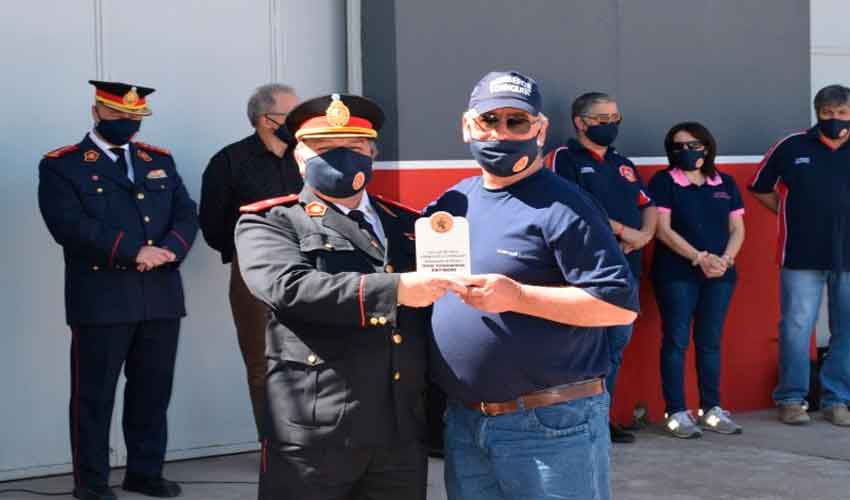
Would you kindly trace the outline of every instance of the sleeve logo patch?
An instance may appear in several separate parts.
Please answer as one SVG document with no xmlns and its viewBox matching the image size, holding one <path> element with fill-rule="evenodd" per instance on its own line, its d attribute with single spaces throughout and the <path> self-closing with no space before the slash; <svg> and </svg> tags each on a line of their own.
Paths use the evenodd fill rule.
<svg viewBox="0 0 850 500">
<path fill-rule="evenodd" d="M 637 182 L 637 177 L 633 168 L 627 165 L 621 165 L 619 168 L 619 172 L 621 176 L 630 182 Z"/>
</svg>

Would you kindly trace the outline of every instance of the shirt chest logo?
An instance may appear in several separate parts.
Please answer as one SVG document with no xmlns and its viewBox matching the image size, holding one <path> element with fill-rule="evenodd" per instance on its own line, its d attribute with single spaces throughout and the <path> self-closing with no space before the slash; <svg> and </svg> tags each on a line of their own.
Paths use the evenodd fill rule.
<svg viewBox="0 0 850 500">
<path fill-rule="evenodd" d="M 627 165 L 621 165 L 619 168 L 620 175 L 628 181 L 633 183 L 637 181 L 637 177 L 635 172 L 633 168 Z"/>
<path fill-rule="evenodd" d="M 794 165 L 810 165 L 811 161 L 810 157 L 799 157 L 794 160 Z"/>
<path fill-rule="evenodd" d="M 713 194 L 713 198 L 718 199 L 731 200 L 731 198 L 730 194 L 724 191 L 718 191 Z"/>
<path fill-rule="evenodd" d="M 595 168 L 594 170 L 593 166 L 585 165 L 587 166 L 582 166 L 580 169 L 580 173 L 583 174 L 591 174 L 595 173 Z"/>
</svg>

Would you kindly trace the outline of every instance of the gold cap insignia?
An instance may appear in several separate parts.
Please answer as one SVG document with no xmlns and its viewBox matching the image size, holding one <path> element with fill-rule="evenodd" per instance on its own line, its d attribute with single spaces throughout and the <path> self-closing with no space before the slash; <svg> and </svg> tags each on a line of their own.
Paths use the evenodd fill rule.
<svg viewBox="0 0 850 500">
<path fill-rule="evenodd" d="M 454 223 L 452 215 L 450 213 L 443 211 L 439 211 L 430 216 L 430 225 L 433 230 L 438 233 L 444 233 L 450 231 L 452 228 Z"/>
<path fill-rule="evenodd" d="M 132 87 L 123 97 L 123 102 L 125 105 L 132 106 L 138 102 L 139 98 L 136 87 Z"/>
<path fill-rule="evenodd" d="M 332 101 L 328 108 L 327 108 L 325 117 L 329 125 L 333 127 L 343 127 L 350 121 L 350 110 L 341 100 L 339 94 L 332 94 Z"/>
</svg>

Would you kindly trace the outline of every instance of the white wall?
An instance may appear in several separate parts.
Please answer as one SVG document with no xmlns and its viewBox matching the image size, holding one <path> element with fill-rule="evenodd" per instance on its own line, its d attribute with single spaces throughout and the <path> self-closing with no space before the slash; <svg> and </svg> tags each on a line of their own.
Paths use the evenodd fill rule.
<svg viewBox="0 0 850 500">
<path fill-rule="evenodd" d="M 846 0 L 811 0 L 811 59 L 812 99 L 817 91 L 827 85 L 837 83 L 850 87 L 850 29 L 846 23 L 850 15 L 850 3 Z M 818 346 L 827 345 L 829 333 L 826 295 L 824 295 L 819 318 L 816 328 Z M 812 111 L 812 124 L 816 121 L 813 109 Z"/>
<path fill-rule="evenodd" d="M 294 85 L 303 97 L 345 89 L 345 0 L 181 0 L 149 0 L 132 6 L 116 0 L 32 0 L 7 4 L 0 19 L 0 157 L 0 215 L 5 240 L 0 253 L 3 265 L 0 305 L 0 480 L 70 471 L 67 414 L 69 391 L 69 331 L 64 322 L 62 256 L 41 222 L 36 200 L 37 165 L 43 152 L 79 141 L 91 125 L 89 110 L 94 90 L 85 81 L 96 78 L 133 82 L 159 89 L 148 99 L 155 113 L 144 122 L 139 139 L 171 149 L 191 195 L 198 201 L 201 175 L 210 156 L 223 146 L 251 133 L 243 108 L 253 87 L 276 79 Z M 169 459 L 256 448 L 245 377 L 226 298 L 229 271 L 199 237 L 183 269 L 189 315 L 183 323 L 169 422 Z M 123 464 L 126 458 L 120 427 L 121 391 L 120 387 L 112 429 L 113 465 Z"/>
</svg>

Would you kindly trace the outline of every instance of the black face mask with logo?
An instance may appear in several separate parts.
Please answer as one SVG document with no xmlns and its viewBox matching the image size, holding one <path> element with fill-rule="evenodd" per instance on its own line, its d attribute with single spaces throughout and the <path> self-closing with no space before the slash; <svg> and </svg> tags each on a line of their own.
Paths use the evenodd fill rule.
<svg viewBox="0 0 850 500">
<path fill-rule="evenodd" d="M 840 139 L 850 134 L 850 120 L 841 120 L 834 118 L 829 119 L 818 119 L 818 129 L 827 137 L 834 140 Z"/>
</svg>

